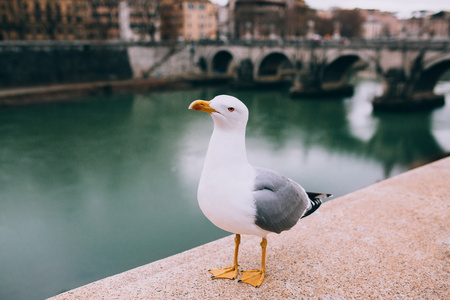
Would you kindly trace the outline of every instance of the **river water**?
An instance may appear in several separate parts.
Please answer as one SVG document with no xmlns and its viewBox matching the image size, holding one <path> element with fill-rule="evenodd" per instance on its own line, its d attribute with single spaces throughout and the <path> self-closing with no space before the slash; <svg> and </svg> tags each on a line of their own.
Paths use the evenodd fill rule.
<svg viewBox="0 0 450 300">
<path fill-rule="evenodd" d="M 373 114 L 370 99 L 381 92 L 380 83 L 363 80 L 358 82 L 354 96 L 341 99 L 290 99 L 286 90 L 227 90 L 220 87 L 125 96 L 97 97 L 74 103 L 0 111 L 0 299 L 42 299 L 85 284 L 186 250 L 229 234 L 214 227 L 202 214 L 196 202 L 196 189 L 213 124 L 208 114 L 187 110 L 189 103 L 196 99 L 210 99 L 220 93 L 231 93 L 244 101 L 251 111 L 247 132 L 248 157 L 252 164 L 277 170 L 301 183 L 307 190 L 332 193 L 338 197 L 400 173 L 450 152 L 450 83 L 441 82 L 437 90 L 446 94 L 446 106 L 431 112 Z"/>
</svg>

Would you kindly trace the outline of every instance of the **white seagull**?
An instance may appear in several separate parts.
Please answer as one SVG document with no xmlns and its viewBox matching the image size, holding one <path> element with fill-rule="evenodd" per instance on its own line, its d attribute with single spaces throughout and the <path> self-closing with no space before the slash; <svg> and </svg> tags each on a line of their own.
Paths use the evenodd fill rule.
<svg viewBox="0 0 450 300">
<path fill-rule="evenodd" d="M 265 275 L 265 261 L 267 241 L 266 236 L 271 232 L 280 233 L 293 227 L 299 220 L 315 211 L 322 203 L 322 198 L 330 197 L 330 194 L 306 192 L 300 185 L 276 172 L 271 170 L 253 167 L 247 160 L 245 141 L 245 133 L 249 113 L 247 107 L 237 98 L 227 95 L 220 95 L 210 101 L 196 100 L 190 104 L 189 109 L 210 113 L 214 122 L 214 130 L 212 134 L 198 188 L 198 202 L 203 213 L 213 224 L 224 230 L 235 234 L 235 250 L 233 267 L 210 270 L 213 279 L 220 278 L 235 279 L 238 275 L 238 253 L 241 234 L 261 236 L 262 257 L 260 270 L 243 271 L 241 281 L 258 288 L 262 283 Z"/>
</svg>

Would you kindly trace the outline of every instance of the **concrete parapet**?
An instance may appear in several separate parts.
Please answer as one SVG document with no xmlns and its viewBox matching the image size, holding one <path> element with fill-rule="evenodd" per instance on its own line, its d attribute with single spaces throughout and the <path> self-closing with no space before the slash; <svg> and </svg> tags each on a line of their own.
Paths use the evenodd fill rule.
<svg viewBox="0 0 450 300">
<path fill-rule="evenodd" d="M 391 299 L 395 298 L 450 299 L 450 157 L 437 162 L 421 167 L 326 203 L 315 214 L 301 221 L 290 231 L 277 235 L 268 235 L 267 276 L 261 287 L 256 289 L 248 285 L 228 280 L 211 280 L 207 269 L 232 265 L 234 246 L 233 236 L 227 237 L 176 255 L 84 286 L 53 297 L 52 300 L 69 299 L 261 299 Z M 243 236 L 239 259 L 241 271 L 259 268 L 260 258 L 259 238 Z"/>
</svg>

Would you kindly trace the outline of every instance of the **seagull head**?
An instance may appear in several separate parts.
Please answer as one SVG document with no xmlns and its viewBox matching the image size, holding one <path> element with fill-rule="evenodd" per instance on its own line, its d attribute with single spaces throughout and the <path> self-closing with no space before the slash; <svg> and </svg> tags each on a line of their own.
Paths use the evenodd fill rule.
<svg viewBox="0 0 450 300">
<path fill-rule="evenodd" d="M 248 119 L 249 112 L 246 106 L 240 100 L 235 97 L 227 95 L 219 95 L 214 98 L 210 101 L 196 100 L 190 104 L 189 108 L 198 111 L 203 111 L 209 113 L 212 117 L 214 121 L 215 126 L 221 129 L 228 130 L 245 129 Z"/>
</svg>

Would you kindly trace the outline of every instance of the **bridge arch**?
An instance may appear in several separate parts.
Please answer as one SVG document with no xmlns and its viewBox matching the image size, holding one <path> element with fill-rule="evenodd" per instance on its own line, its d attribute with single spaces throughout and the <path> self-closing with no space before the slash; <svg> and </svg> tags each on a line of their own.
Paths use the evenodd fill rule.
<svg viewBox="0 0 450 300">
<path fill-rule="evenodd" d="M 433 55 L 433 57 L 426 59 L 423 62 L 423 69 L 425 70 L 430 68 L 436 65 L 446 61 L 450 60 L 450 53 L 442 53 Z"/>
<path fill-rule="evenodd" d="M 353 54 L 347 54 L 338 57 L 325 66 L 322 77 L 322 82 L 326 84 L 327 83 L 336 83 L 345 81 L 346 75 L 350 68 L 353 64 L 361 59 L 359 55 Z"/>
<path fill-rule="evenodd" d="M 294 68 L 294 64 L 284 53 L 280 52 L 273 52 L 266 55 L 261 59 L 255 63 L 256 67 L 255 74 L 255 79 L 263 81 L 270 81 L 274 82 L 282 80 L 283 73 L 288 72 Z"/>
<path fill-rule="evenodd" d="M 450 55 L 443 57 L 431 65 L 425 65 L 424 69 L 415 81 L 412 87 L 414 93 L 433 93 L 434 88 L 442 75 L 450 69 Z"/>
<path fill-rule="evenodd" d="M 225 50 L 220 50 L 214 54 L 211 61 L 211 72 L 217 74 L 231 74 L 233 70 L 232 65 L 233 67 L 233 56 L 229 51 Z"/>
</svg>

